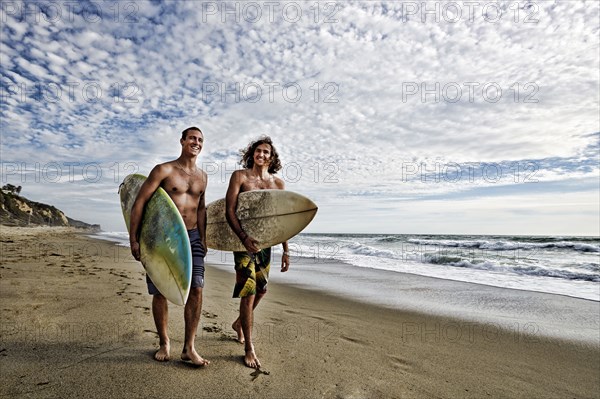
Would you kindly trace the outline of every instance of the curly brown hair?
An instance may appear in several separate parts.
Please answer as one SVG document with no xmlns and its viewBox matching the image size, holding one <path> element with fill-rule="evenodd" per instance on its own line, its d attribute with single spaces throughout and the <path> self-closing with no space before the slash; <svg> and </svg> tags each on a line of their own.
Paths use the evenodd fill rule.
<svg viewBox="0 0 600 399">
<path fill-rule="evenodd" d="M 254 164 L 254 153 L 257 147 L 262 144 L 268 144 L 271 148 L 271 161 L 268 170 L 269 173 L 274 174 L 278 172 L 282 167 L 277 150 L 273 144 L 272 139 L 268 136 L 264 135 L 249 144 L 245 149 L 241 149 L 240 153 L 242 157 L 240 164 L 247 169 L 251 169 Z"/>
</svg>

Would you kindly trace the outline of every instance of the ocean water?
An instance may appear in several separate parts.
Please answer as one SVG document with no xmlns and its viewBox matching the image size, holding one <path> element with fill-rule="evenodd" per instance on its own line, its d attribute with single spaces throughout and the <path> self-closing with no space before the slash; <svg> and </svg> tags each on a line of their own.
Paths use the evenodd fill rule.
<svg viewBox="0 0 600 399">
<path fill-rule="evenodd" d="M 586 299 L 600 301 L 600 237 L 572 237 L 449 235 L 329 234 L 301 234 L 291 239 L 289 244 L 293 264 L 327 264 L 333 262 L 342 262 L 352 267 L 414 274 L 431 277 L 500 287 L 557 294 Z M 101 232 L 96 237 L 115 241 L 128 247 L 128 235 L 124 232 Z M 209 251 L 209 261 L 231 265 L 231 257 L 219 251 Z M 274 253 L 281 253 L 281 246 L 277 246 Z M 322 273 L 332 272 L 324 267 Z"/>
</svg>

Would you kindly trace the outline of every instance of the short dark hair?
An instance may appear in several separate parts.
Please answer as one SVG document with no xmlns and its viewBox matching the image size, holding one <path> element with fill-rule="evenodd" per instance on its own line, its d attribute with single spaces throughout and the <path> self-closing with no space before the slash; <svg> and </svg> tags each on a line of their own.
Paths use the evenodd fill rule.
<svg viewBox="0 0 600 399">
<path fill-rule="evenodd" d="M 268 144 L 271 148 L 271 161 L 268 170 L 269 173 L 274 174 L 278 172 L 282 167 L 277 150 L 273 144 L 272 140 L 269 136 L 263 135 L 258 139 L 250 143 L 245 149 L 241 149 L 240 153 L 242 157 L 240 164 L 247 169 L 251 169 L 254 164 L 254 153 L 257 147 L 262 144 Z"/>
<path fill-rule="evenodd" d="M 190 131 L 195 130 L 203 134 L 203 133 L 198 127 L 192 126 L 193 127 L 189 127 L 184 130 L 183 130 L 182 134 L 182 138 L 184 141 L 187 137 L 187 133 Z"/>
</svg>

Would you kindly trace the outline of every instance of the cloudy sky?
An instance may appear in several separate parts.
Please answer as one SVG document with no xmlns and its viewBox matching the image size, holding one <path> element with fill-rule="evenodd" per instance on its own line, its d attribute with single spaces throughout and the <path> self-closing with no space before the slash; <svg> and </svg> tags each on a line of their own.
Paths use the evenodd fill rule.
<svg viewBox="0 0 600 399">
<path fill-rule="evenodd" d="M 208 201 L 223 198 L 230 173 L 238 167 L 238 150 L 262 133 L 272 136 L 282 157 L 287 188 L 308 195 L 321 207 L 308 232 L 598 235 L 600 226 L 599 6 L 597 1 L 467 2 L 215 2 L 189 1 L 1 2 L 0 86 L 2 182 L 23 186 L 22 196 L 57 206 L 70 217 L 102 225 L 106 231 L 125 231 L 116 188 L 129 172 L 148 173 L 155 164 L 178 157 L 180 131 L 194 124 L 205 133 L 205 145 L 198 163 L 209 175 Z"/>
</svg>

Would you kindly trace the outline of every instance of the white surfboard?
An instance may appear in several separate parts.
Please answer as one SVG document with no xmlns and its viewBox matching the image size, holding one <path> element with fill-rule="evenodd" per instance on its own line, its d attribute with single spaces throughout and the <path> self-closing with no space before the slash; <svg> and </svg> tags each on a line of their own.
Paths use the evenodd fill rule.
<svg viewBox="0 0 600 399">
<path fill-rule="evenodd" d="M 239 194 L 236 214 L 245 232 L 259 242 L 259 249 L 267 248 L 286 241 L 302 231 L 314 218 L 318 209 L 317 205 L 307 197 L 291 191 L 270 189 L 244 192 Z M 229 226 L 225 217 L 225 198 L 210 203 L 207 207 L 207 247 L 225 251 L 245 251 L 245 248 Z"/>
</svg>

